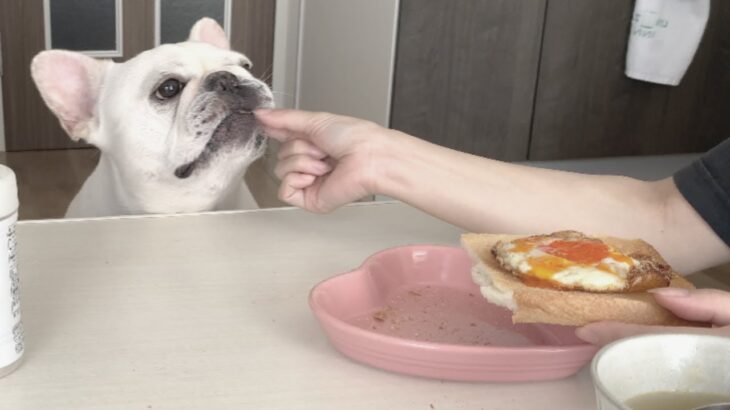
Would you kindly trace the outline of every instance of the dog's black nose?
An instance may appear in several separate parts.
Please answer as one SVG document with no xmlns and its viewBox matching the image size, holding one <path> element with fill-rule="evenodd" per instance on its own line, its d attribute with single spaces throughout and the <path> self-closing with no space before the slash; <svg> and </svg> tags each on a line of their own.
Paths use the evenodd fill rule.
<svg viewBox="0 0 730 410">
<path fill-rule="evenodd" d="M 230 97 L 234 97 L 239 108 L 249 111 L 253 110 L 261 105 L 261 95 L 259 87 L 256 83 L 246 81 L 242 82 L 238 77 L 231 73 L 226 71 L 218 71 L 208 75 L 205 81 L 204 86 L 207 91 L 211 91 L 221 93 Z"/>
<path fill-rule="evenodd" d="M 236 75 L 226 71 L 220 71 L 209 74 L 207 77 L 205 84 L 205 89 L 209 91 L 235 92 L 241 85 L 240 81 Z"/>
</svg>

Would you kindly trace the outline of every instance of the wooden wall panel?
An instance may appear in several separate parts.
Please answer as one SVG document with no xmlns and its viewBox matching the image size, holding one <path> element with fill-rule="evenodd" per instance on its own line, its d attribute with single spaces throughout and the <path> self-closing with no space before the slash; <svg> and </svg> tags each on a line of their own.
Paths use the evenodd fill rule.
<svg viewBox="0 0 730 410">
<path fill-rule="evenodd" d="M 509 0 L 402 0 L 398 33 L 391 122 L 392 127 L 436 143 L 460 150 L 507 160 L 520 160 L 526 157 L 546 0 L 513 1 Z"/>
<path fill-rule="evenodd" d="M 31 149 L 42 147 L 52 149 L 77 147 L 81 145 L 72 142 L 61 128 L 56 119 L 45 106 L 30 76 L 29 68 L 32 57 L 44 48 L 43 7 L 43 0 L 0 0 L 0 30 L 3 40 L 3 102 L 5 126 L 6 150 L 13 151 Z"/>
<path fill-rule="evenodd" d="M 252 73 L 257 77 L 261 78 L 271 85 L 273 70 L 273 55 L 275 12 L 275 1 L 265 0 L 232 0 L 232 22 L 231 45 L 234 50 L 244 53 L 253 63 Z"/>
<path fill-rule="evenodd" d="M 29 68 L 31 59 L 39 52 L 45 49 L 42 0 L 0 0 L 0 31 L 3 37 L 3 90 L 6 137 L 6 150 L 11 151 L 76 148 L 89 147 L 85 144 L 73 142 L 61 128 L 57 120 L 44 104 L 30 76 Z M 153 46 L 153 34 L 154 0 L 123 0 L 123 57 L 114 60 L 123 61 Z"/>
<path fill-rule="evenodd" d="M 727 114 L 730 110 L 730 82 L 728 45 L 730 37 L 728 3 L 715 0 L 712 5 L 712 12 L 703 41 L 687 74 L 679 86 L 674 87 L 633 80 L 624 76 L 625 56 L 633 7 L 633 0 L 563 0 L 548 2 L 529 158 L 537 160 L 613 156 L 642 155 L 705 151 L 730 134 L 730 125 Z"/>
<path fill-rule="evenodd" d="M 154 0 L 122 0 L 123 4 L 123 58 L 113 59 L 116 61 L 124 61 L 134 57 L 141 52 L 154 47 Z"/>
</svg>

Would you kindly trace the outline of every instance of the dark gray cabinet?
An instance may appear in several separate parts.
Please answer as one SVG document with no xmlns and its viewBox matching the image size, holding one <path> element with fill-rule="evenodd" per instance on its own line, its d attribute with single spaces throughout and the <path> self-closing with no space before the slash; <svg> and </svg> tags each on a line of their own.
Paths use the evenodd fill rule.
<svg viewBox="0 0 730 410">
<path fill-rule="evenodd" d="M 447 147 L 504 160 L 543 160 L 590 157 L 657 154 L 705 151 L 730 134 L 730 1 L 715 0 L 703 40 L 690 68 L 679 86 L 673 87 L 632 80 L 624 75 L 625 54 L 634 1 L 630 0 L 534 0 L 520 1 L 498 0 L 401 0 L 394 81 L 391 126 Z"/>
<path fill-rule="evenodd" d="M 469 152 L 513 160 L 523 159 L 527 153 L 545 5 L 545 0 L 514 1 L 510 0 L 472 1 L 442 1 L 402 0 L 401 4 L 395 68 L 391 123 L 392 127 L 446 146 Z"/>
</svg>

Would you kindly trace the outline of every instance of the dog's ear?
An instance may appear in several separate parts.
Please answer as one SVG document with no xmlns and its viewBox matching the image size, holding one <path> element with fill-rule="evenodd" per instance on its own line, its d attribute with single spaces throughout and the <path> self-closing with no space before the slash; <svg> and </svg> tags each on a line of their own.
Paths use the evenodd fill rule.
<svg viewBox="0 0 730 410">
<path fill-rule="evenodd" d="M 197 21 L 191 29 L 188 41 L 204 42 L 226 50 L 230 50 L 230 43 L 224 30 L 215 20 L 206 17 Z"/>
<path fill-rule="evenodd" d="M 57 116 L 63 128 L 73 140 L 77 141 L 82 138 L 87 140 L 97 123 L 97 104 L 104 75 L 110 62 L 97 60 L 80 53 L 58 50 L 49 50 L 40 53 L 34 57 L 31 63 L 31 75 L 43 99 L 52 112 Z"/>
</svg>

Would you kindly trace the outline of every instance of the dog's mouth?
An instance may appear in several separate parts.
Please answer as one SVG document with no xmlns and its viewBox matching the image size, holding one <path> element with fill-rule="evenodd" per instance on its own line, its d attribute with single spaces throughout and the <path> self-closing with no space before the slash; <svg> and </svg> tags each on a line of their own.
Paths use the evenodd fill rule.
<svg viewBox="0 0 730 410">
<path fill-rule="evenodd" d="M 233 111 L 221 120 L 212 133 L 210 138 L 199 155 L 193 160 L 176 168 L 174 174 L 177 178 L 184 179 L 190 177 L 196 169 L 207 164 L 214 155 L 222 148 L 234 144 L 239 144 L 243 145 L 248 144 L 251 138 L 255 138 L 253 151 L 258 151 L 264 143 L 265 139 L 264 135 L 260 132 L 260 127 L 252 111 L 244 109 L 239 109 Z"/>
</svg>

